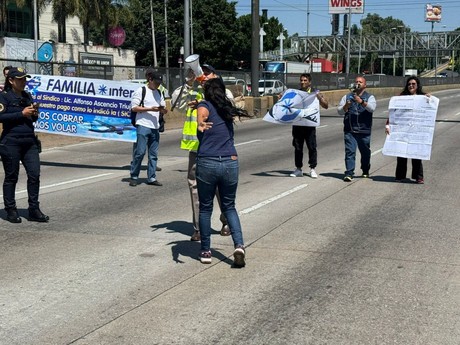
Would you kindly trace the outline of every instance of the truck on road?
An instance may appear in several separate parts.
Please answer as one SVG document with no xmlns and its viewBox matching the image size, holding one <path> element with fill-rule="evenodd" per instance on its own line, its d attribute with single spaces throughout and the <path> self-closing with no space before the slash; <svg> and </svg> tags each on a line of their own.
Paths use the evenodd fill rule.
<svg viewBox="0 0 460 345">
<path fill-rule="evenodd" d="M 405 76 L 417 76 L 418 73 L 417 69 L 406 69 L 405 72 Z"/>
<path fill-rule="evenodd" d="M 297 62 L 291 61 L 270 61 L 265 64 L 264 71 L 270 73 L 284 73 L 289 74 L 294 73 L 298 74 L 305 73 L 311 73 L 311 65 L 308 63 Z"/>
</svg>

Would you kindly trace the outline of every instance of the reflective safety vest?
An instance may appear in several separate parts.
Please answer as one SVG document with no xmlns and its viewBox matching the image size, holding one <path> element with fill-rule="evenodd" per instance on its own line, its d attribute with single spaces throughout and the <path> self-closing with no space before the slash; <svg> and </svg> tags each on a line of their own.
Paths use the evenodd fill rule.
<svg viewBox="0 0 460 345">
<path fill-rule="evenodd" d="M 161 83 L 158 88 L 159 92 L 160 91 L 163 96 L 163 98 L 169 98 L 169 93 L 165 86 L 164 87 Z"/>
<path fill-rule="evenodd" d="M 183 128 L 181 144 L 181 149 L 192 151 L 197 151 L 198 149 L 199 143 L 197 135 L 197 130 L 198 126 L 197 121 L 197 110 L 189 107 L 187 107 L 186 113 L 186 117 Z M 201 87 L 198 91 L 193 89 L 188 92 L 187 99 L 188 102 L 195 100 L 200 101 L 204 99 Z"/>
</svg>

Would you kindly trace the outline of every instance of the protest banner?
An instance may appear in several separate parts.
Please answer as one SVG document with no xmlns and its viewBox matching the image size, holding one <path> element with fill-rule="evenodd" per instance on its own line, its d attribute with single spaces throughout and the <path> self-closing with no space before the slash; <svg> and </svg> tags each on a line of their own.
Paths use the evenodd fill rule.
<svg viewBox="0 0 460 345">
<path fill-rule="evenodd" d="M 33 75 L 27 83 L 27 89 L 32 95 L 35 102 L 39 103 L 39 117 L 35 125 L 36 132 L 43 132 L 62 135 L 77 136 L 100 139 L 132 142 L 136 142 L 136 128 L 130 123 L 131 99 L 134 91 L 142 85 L 133 83 L 105 80 L 43 75 Z"/>
<path fill-rule="evenodd" d="M 439 99 L 433 96 L 428 97 L 424 95 L 416 95 L 412 96 L 396 96 L 391 98 L 389 104 L 389 119 L 390 133 L 386 138 L 384 146 L 382 150 L 383 155 L 428 160 L 431 158 L 431 151 L 437 112 L 439 103 Z"/>
</svg>

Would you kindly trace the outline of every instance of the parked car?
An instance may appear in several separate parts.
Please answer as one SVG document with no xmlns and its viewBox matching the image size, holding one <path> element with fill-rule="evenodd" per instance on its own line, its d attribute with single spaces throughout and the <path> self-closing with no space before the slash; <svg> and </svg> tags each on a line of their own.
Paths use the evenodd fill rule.
<svg viewBox="0 0 460 345">
<path fill-rule="evenodd" d="M 266 95 L 275 95 L 279 94 L 283 92 L 287 89 L 285 85 L 281 81 L 277 80 L 268 80 L 264 79 L 266 80 L 259 80 L 259 85 L 258 89 L 261 96 Z"/>
</svg>

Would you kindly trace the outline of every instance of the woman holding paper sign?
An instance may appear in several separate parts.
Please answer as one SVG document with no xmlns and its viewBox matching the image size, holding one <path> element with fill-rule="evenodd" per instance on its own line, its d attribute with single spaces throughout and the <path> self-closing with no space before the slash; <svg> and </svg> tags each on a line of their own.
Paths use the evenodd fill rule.
<svg viewBox="0 0 460 345">
<path fill-rule="evenodd" d="M 401 96 L 408 95 L 410 96 L 415 95 L 426 95 L 428 98 L 430 95 L 422 91 L 422 86 L 419 79 L 415 76 L 412 76 L 407 79 L 406 84 L 403 90 L 400 94 Z M 416 183 L 420 184 L 424 184 L 423 167 L 421 159 L 412 159 L 412 173 L 411 177 Z M 395 182 L 402 182 L 406 179 L 407 169 L 407 158 L 403 157 L 397 157 L 397 163 L 395 177 Z M 390 131 L 389 121 L 388 119 L 386 124 L 385 129 L 386 134 L 389 135 Z"/>
</svg>

